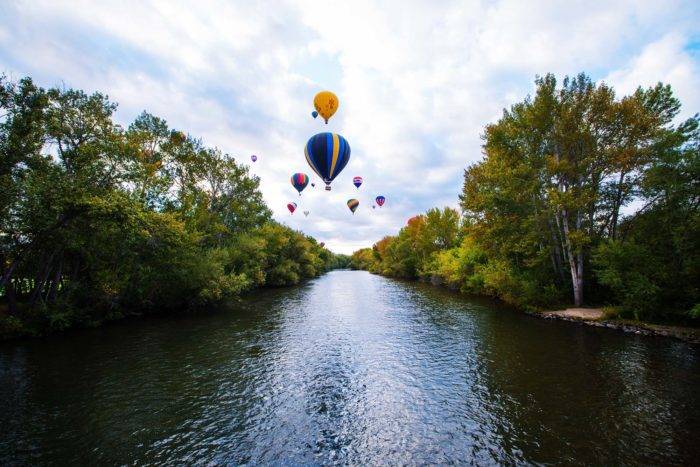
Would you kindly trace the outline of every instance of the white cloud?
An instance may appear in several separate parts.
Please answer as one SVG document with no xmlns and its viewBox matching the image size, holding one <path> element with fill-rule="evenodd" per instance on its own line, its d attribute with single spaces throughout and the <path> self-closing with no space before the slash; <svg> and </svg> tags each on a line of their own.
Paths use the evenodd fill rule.
<svg viewBox="0 0 700 467">
<path fill-rule="evenodd" d="M 621 68 L 611 72 L 604 80 L 613 86 L 620 95 L 633 93 L 638 86 L 649 87 L 653 86 L 660 81 L 666 84 L 670 84 L 683 105 L 679 117 L 684 118 L 690 117 L 700 110 L 700 64 L 685 48 L 685 41 L 682 35 L 672 32 L 645 46 L 642 51 Z"/>
<path fill-rule="evenodd" d="M 410 216 L 436 205 L 456 205 L 464 167 L 482 157 L 480 134 L 485 124 L 498 118 L 502 110 L 532 91 L 535 74 L 588 72 L 596 79 L 603 77 L 622 92 L 661 80 L 672 83 L 690 115 L 699 108 L 698 58 L 684 48 L 697 32 L 700 16 L 693 2 L 633 2 L 621 0 L 593 6 L 588 2 L 453 1 L 445 2 L 308 1 L 267 3 L 210 1 L 186 2 L 65 2 L 43 1 L 9 3 L 0 20 L 0 69 L 18 76 L 29 74 L 46 86 L 62 83 L 89 91 L 102 90 L 121 105 L 117 116 L 126 124 L 144 108 L 248 163 L 250 153 L 261 157 L 251 168 L 261 177 L 264 196 L 278 219 L 319 239 L 337 251 L 349 252 L 397 231 Z M 309 187 L 300 199 L 289 183 L 291 172 L 310 172 L 301 150 L 311 134 L 326 130 L 342 133 L 354 149 L 349 166 L 335 181 L 331 193 Z M 309 116 L 313 94 L 324 87 L 334 90 L 342 100 L 340 110 L 327 126 Z M 361 205 L 354 217 L 344 204 L 349 197 L 359 198 Z M 370 209 L 374 196 L 386 194 L 388 203 L 381 209 Z M 366 181 L 358 192 L 351 183 L 353 175 L 362 175 Z M 297 201 L 300 209 L 291 217 L 286 209 L 287 201 Z M 307 208 L 311 213 L 307 219 L 301 213 Z"/>
</svg>

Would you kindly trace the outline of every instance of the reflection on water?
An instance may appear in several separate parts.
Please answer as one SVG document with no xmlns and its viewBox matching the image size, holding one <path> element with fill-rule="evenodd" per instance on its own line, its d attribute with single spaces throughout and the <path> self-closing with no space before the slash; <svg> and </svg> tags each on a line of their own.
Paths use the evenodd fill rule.
<svg viewBox="0 0 700 467">
<path fill-rule="evenodd" d="M 363 272 L 335 271 L 298 288 L 268 290 L 247 298 L 233 312 L 168 319 L 136 320 L 45 339 L 0 346 L 0 463 L 250 463 L 439 463 L 473 461 L 480 463 L 693 463 L 700 455 L 700 353 L 696 347 L 665 339 L 629 336 L 614 331 L 535 319 L 425 285 L 393 281 Z"/>
</svg>

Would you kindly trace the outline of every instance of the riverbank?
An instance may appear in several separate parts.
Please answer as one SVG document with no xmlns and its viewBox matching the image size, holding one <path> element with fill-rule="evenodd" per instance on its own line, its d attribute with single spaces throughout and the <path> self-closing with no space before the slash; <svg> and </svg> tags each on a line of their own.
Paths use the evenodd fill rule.
<svg viewBox="0 0 700 467">
<path fill-rule="evenodd" d="M 156 318 L 174 315 L 190 315 L 225 310 L 247 296 L 267 290 L 297 286 L 338 268 L 334 262 L 330 267 L 316 272 L 311 276 L 298 276 L 289 282 L 270 285 L 259 284 L 213 300 L 184 303 L 179 306 L 164 307 L 116 308 L 108 312 L 98 308 L 80 308 L 69 303 L 64 303 L 60 306 L 33 308 L 26 303 L 16 303 L 14 313 L 10 313 L 7 304 L 0 301 L 0 342 L 15 340 L 41 338 L 74 330 L 97 328 L 111 323 L 146 317 Z"/>
<path fill-rule="evenodd" d="M 530 310 L 523 308 L 515 307 L 515 309 L 534 317 L 545 319 L 567 321 L 585 325 L 607 328 L 638 335 L 654 336 L 675 338 L 693 344 L 700 344 L 700 328 L 685 326 L 651 323 L 632 320 L 608 318 L 603 308 L 586 308 L 580 307 L 557 310 Z M 442 288 L 460 294 L 459 289 L 452 287 L 440 280 L 434 278 L 430 280 L 412 279 L 421 282 L 428 283 L 433 286 Z M 489 297 L 501 301 L 498 297 Z M 368 271 L 373 274 L 383 275 Z"/>
<path fill-rule="evenodd" d="M 609 328 L 639 335 L 644 335 L 670 337 L 678 339 L 695 344 L 700 344 L 700 329 L 684 326 L 655 324 L 629 320 L 609 319 L 605 319 L 605 314 L 603 310 L 599 308 L 569 308 L 562 310 L 535 312 L 526 312 L 530 315 L 546 319 L 552 319 L 573 322 L 592 326 Z"/>
</svg>

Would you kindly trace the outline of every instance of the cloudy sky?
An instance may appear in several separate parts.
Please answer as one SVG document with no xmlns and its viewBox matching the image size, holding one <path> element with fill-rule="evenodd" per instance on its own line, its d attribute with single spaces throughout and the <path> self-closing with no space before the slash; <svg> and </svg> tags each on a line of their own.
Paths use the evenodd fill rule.
<svg viewBox="0 0 700 467">
<path fill-rule="evenodd" d="M 248 165 L 250 153 L 260 156 L 252 171 L 261 177 L 262 191 L 276 219 L 316 237 L 338 252 L 350 252 L 397 231 L 409 217 L 434 206 L 456 205 L 464 168 L 481 157 L 480 138 L 484 125 L 497 119 L 503 109 L 532 93 L 534 76 L 552 72 L 560 77 L 581 72 L 614 85 L 620 94 L 661 81 L 672 84 L 683 104 L 685 117 L 700 111 L 700 2 L 694 1 L 459 1 L 267 1 L 114 1 L 0 0 L 0 71 L 16 79 L 28 74 L 43 86 L 61 85 L 106 93 L 119 104 L 117 120 L 125 126 L 144 109 L 166 119 L 171 126 L 201 138 Z M 308 187 L 300 199 L 288 181 L 292 172 L 313 173 L 304 161 L 303 146 L 309 137 L 324 130 L 343 134 L 352 146 L 352 158 L 329 192 Z M 327 126 L 311 117 L 313 95 L 324 88 L 334 91 L 340 99 L 340 110 Z M 288 201 L 296 201 L 311 216 L 290 215 L 285 208 Z M 371 210 L 372 200 L 380 193 L 388 197 L 384 208 Z M 353 196 L 362 203 L 353 217 L 344 203 Z M 351 184 L 353 175 L 363 175 L 365 182 L 359 191 Z"/>
</svg>

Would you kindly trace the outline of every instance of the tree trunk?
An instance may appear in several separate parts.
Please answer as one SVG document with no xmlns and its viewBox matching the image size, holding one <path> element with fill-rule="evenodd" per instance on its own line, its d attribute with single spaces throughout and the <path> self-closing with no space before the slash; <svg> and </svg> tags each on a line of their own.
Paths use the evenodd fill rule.
<svg viewBox="0 0 700 467">
<path fill-rule="evenodd" d="M 14 285 L 12 281 L 8 281 L 5 286 L 5 290 L 8 307 L 8 315 L 16 315 L 17 311 L 17 306 Z"/>
<path fill-rule="evenodd" d="M 13 272 L 17 265 L 18 261 L 16 260 L 12 262 L 8 268 L 4 270 L 0 279 L 0 287 L 5 286 L 3 285 L 9 284 L 11 276 Z"/>
<path fill-rule="evenodd" d="M 614 201 L 613 206 L 612 216 L 610 228 L 610 236 L 612 240 L 615 240 L 617 235 L 617 229 L 619 217 L 619 212 L 621 205 L 623 193 L 623 186 L 624 178 L 627 172 L 621 172 L 618 182 Z"/>
<path fill-rule="evenodd" d="M 63 263 L 63 260 L 61 260 L 58 265 L 55 271 L 53 279 L 47 297 L 47 301 L 52 302 L 55 300 L 57 293 L 59 284 L 61 280 L 61 276 Z"/>
<path fill-rule="evenodd" d="M 574 305 L 578 307 L 583 303 L 583 273 L 582 255 L 581 251 L 575 255 L 571 244 L 568 215 L 567 211 L 564 208 L 561 212 L 562 220 L 562 225 L 564 232 L 565 247 L 570 268 L 572 283 L 574 298 Z"/>
<path fill-rule="evenodd" d="M 552 260 L 554 267 L 555 272 L 561 283 L 565 283 L 565 278 L 564 271 L 562 267 L 564 263 L 562 257 L 561 244 L 557 233 L 555 227 L 552 222 L 551 218 L 547 220 L 551 238 L 552 245 L 551 254 Z"/>
<path fill-rule="evenodd" d="M 53 252 L 48 259 L 44 264 L 43 268 L 37 274 L 34 286 L 34 290 L 32 292 L 30 300 L 30 306 L 33 306 L 36 302 L 42 295 L 42 291 L 51 271 L 51 264 L 54 256 Z"/>
</svg>

